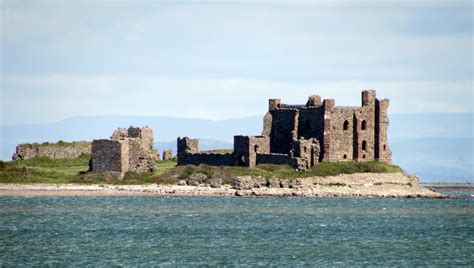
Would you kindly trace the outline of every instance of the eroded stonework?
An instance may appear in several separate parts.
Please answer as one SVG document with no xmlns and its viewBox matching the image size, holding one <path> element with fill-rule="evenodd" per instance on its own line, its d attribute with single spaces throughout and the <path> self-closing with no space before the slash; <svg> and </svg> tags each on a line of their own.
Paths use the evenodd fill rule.
<svg viewBox="0 0 474 268">
<path fill-rule="evenodd" d="M 391 162 L 391 152 L 388 146 L 387 134 L 388 124 L 387 112 L 389 104 L 389 99 L 378 100 L 374 90 L 364 90 L 362 94 L 362 107 L 336 107 L 333 99 L 321 100 L 320 96 L 314 95 L 309 97 L 305 105 L 293 105 L 285 104 L 279 99 L 269 99 L 269 110 L 264 117 L 262 136 L 234 136 L 234 152 L 226 154 L 199 153 L 199 140 L 187 138 L 178 138 L 178 165 L 194 164 L 193 165 L 205 164 L 221 166 L 243 166 L 252 167 L 258 164 L 285 164 L 298 169 L 304 169 L 312 167 L 321 161 L 329 162 L 350 161 L 364 161 L 375 160 L 383 162 Z"/>
<path fill-rule="evenodd" d="M 16 150 L 12 157 L 12 160 L 25 160 L 32 159 L 38 157 L 47 157 L 53 159 L 70 159 L 78 157 L 83 154 L 91 154 L 91 142 L 63 142 L 61 141 L 57 143 L 31 144 L 21 144 L 17 145 Z"/>
<path fill-rule="evenodd" d="M 153 134 L 152 129 L 148 127 L 140 128 L 131 127 L 127 129 L 119 128 L 113 133 L 110 139 L 93 140 L 92 145 L 92 156 L 89 169 L 93 172 L 106 172 L 115 174 L 122 178 L 127 171 L 131 171 L 139 173 L 152 172 L 156 169 L 155 165 L 156 153 L 153 148 Z"/>
<path fill-rule="evenodd" d="M 162 160 L 167 161 L 169 161 L 173 159 L 173 151 L 170 149 L 165 149 L 163 152 L 163 156 Z"/>
<path fill-rule="evenodd" d="M 388 124 L 387 112 L 389 104 L 389 99 L 378 100 L 374 90 L 364 90 L 362 94 L 362 107 L 336 107 L 334 99 L 326 99 L 321 103 L 319 96 L 311 96 L 306 105 L 290 105 L 284 104 L 279 100 L 270 100 L 268 114 L 265 121 L 264 133 L 270 133 L 271 141 L 271 152 L 290 153 L 291 148 L 289 145 L 292 139 L 316 139 L 321 145 L 319 161 L 333 162 L 346 161 L 360 161 L 377 160 L 383 162 L 391 162 L 391 152 L 388 146 L 387 134 Z"/>
</svg>

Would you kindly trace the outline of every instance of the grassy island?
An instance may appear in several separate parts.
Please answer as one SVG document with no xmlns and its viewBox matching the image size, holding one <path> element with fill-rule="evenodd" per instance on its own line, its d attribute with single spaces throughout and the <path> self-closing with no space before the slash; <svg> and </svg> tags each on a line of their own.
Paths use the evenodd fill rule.
<svg viewBox="0 0 474 268">
<path fill-rule="evenodd" d="M 316 166 L 305 171 L 297 171 L 288 166 L 278 165 L 259 165 L 255 168 L 237 167 L 218 167 L 205 165 L 195 166 L 177 166 L 175 161 L 156 161 L 157 170 L 153 173 L 147 174 L 140 174 L 128 172 L 122 180 L 117 180 L 106 174 L 99 174 L 87 173 L 90 155 L 84 154 L 74 159 L 52 159 L 44 157 L 38 157 L 33 159 L 4 162 L 0 160 L 0 183 L 75 183 L 92 184 L 99 183 L 122 184 L 144 184 L 149 183 L 174 184 L 195 174 L 200 173 L 206 175 L 209 181 L 215 178 L 220 178 L 225 183 L 230 183 L 233 176 L 260 176 L 266 179 L 273 177 L 290 180 L 292 179 L 316 176 L 331 176 L 341 174 L 363 173 L 367 172 L 376 173 L 394 173 L 402 171 L 400 167 L 375 161 L 363 162 L 320 163 Z"/>
</svg>

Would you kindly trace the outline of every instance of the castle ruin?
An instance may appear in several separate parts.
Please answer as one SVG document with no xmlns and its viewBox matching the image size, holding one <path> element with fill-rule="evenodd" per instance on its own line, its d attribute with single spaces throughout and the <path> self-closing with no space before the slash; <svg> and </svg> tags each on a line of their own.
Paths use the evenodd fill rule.
<svg viewBox="0 0 474 268">
<path fill-rule="evenodd" d="M 173 158 L 173 153 L 172 149 L 168 149 L 170 148 L 163 150 L 163 155 L 162 160 L 165 161 L 171 161 Z"/>
<path fill-rule="evenodd" d="M 226 154 L 199 153 L 199 140 L 184 138 L 178 138 L 178 165 L 191 164 L 195 165 L 204 164 L 222 166 L 240 166 L 253 167 L 258 164 L 286 164 L 296 169 L 304 169 L 312 167 L 321 161 L 328 162 L 359 161 L 372 161 L 391 162 L 391 152 L 388 146 L 387 131 L 389 123 L 387 113 L 389 103 L 388 99 L 377 100 L 375 90 L 364 90 L 362 94 L 362 105 L 357 107 L 347 107 L 335 106 L 334 98 L 321 101 L 320 95 L 309 96 L 307 103 L 303 105 L 292 105 L 282 103 L 280 99 L 269 99 L 269 109 L 264 118 L 264 124 L 262 136 L 234 136 L 234 152 Z"/>
<path fill-rule="evenodd" d="M 110 139 L 101 139 L 92 141 L 92 156 L 89 169 L 93 172 L 105 172 L 115 174 L 122 178 L 127 171 L 138 172 L 136 173 L 152 172 L 156 169 L 155 165 L 156 155 L 153 148 L 153 133 L 152 129 L 148 127 L 140 128 L 131 126 L 128 129 L 122 128 L 117 129 L 112 135 Z"/>
</svg>

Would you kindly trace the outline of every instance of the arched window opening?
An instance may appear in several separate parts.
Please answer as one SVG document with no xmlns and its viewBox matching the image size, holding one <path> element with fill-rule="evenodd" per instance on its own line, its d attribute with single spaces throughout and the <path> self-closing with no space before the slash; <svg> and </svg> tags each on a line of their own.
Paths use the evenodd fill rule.
<svg viewBox="0 0 474 268">
<path fill-rule="evenodd" d="M 349 123 L 346 119 L 343 124 L 343 130 L 348 130 L 349 126 Z"/>
<path fill-rule="evenodd" d="M 364 152 L 367 148 L 367 142 L 364 140 L 362 143 L 362 150 L 364 150 Z"/>
<path fill-rule="evenodd" d="M 306 147 L 302 148 L 304 149 L 304 153 L 307 153 L 307 148 Z"/>
<path fill-rule="evenodd" d="M 367 128 L 366 124 L 367 124 L 365 120 L 363 120 L 361 124 L 361 130 L 366 130 L 366 126 Z"/>
<path fill-rule="evenodd" d="M 383 149 L 385 152 L 386 148 L 386 144 L 383 145 Z"/>
<path fill-rule="evenodd" d="M 347 155 L 345 153 L 343 156 L 344 159 L 347 159 Z"/>
<path fill-rule="evenodd" d="M 366 157 L 365 153 L 363 156 L 363 159 L 367 158 Z"/>
<path fill-rule="evenodd" d="M 310 121 L 311 120 L 307 119 L 305 121 L 305 128 L 309 130 L 310 129 L 311 129 Z"/>
<path fill-rule="evenodd" d="M 258 153 L 259 151 L 259 146 L 257 145 L 255 145 L 254 148 L 255 153 Z"/>
</svg>

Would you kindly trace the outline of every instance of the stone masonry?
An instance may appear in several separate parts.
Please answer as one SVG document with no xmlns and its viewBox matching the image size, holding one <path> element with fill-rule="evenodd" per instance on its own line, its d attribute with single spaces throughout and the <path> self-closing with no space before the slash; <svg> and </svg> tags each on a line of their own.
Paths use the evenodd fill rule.
<svg viewBox="0 0 474 268">
<path fill-rule="evenodd" d="M 153 134 L 152 129 L 148 127 L 140 128 L 131 127 L 127 129 L 119 128 L 113 133 L 110 139 L 93 140 L 92 145 L 92 156 L 89 169 L 93 172 L 105 172 L 114 174 L 122 178 L 127 171 L 138 172 L 136 173 L 152 172 L 156 169 L 155 165 L 156 153 L 153 148 Z"/>
<path fill-rule="evenodd" d="M 334 99 L 326 99 L 322 101 L 320 96 L 314 95 L 309 97 L 305 105 L 291 105 L 282 103 L 280 99 L 269 99 L 269 110 L 264 117 L 264 124 L 261 136 L 234 136 L 234 152 L 226 154 L 199 153 L 199 140 L 187 138 L 178 138 L 178 165 L 191 164 L 195 165 L 204 164 L 222 166 L 243 166 L 252 167 L 258 164 L 285 164 L 297 169 L 305 169 L 313 166 L 320 162 L 365 161 L 374 160 L 384 162 L 391 162 L 391 152 L 388 146 L 387 131 L 389 124 L 387 114 L 389 103 L 388 99 L 377 100 L 375 90 L 364 90 L 362 94 L 362 105 L 358 107 L 345 107 L 335 106 Z"/>
<path fill-rule="evenodd" d="M 12 160 L 25 160 L 32 159 L 38 157 L 47 157 L 53 159 L 70 159 L 75 158 L 83 154 L 91 154 L 91 142 L 64 142 L 60 141 L 57 143 L 31 144 L 19 144 L 16 148 L 16 152 L 12 155 Z"/>
<path fill-rule="evenodd" d="M 321 102 L 320 96 L 310 96 L 306 105 L 290 105 L 284 104 L 278 99 L 270 99 L 269 104 L 269 112 L 265 115 L 263 132 L 271 136 L 271 152 L 290 153 L 290 145 L 293 139 L 316 139 L 321 145 L 319 160 L 327 162 L 352 161 L 364 161 L 375 160 L 383 162 L 391 162 L 391 152 L 388 146 L 387 133 L 388 123 L 387 111 L 389 104 L 389 99 L 378 100 L 374 90 L 364 90 L 362 94 L 362 107 L 336 107 L 334 99 L 326 99 Z"/>
<path fill-rule="evenodd" d="M 162 160 L 165 161 L 169 161 L 173 159 L 173 151 L 170 149 L 165 149 L 163 152 L 163 156 Z"/>
</svg>

